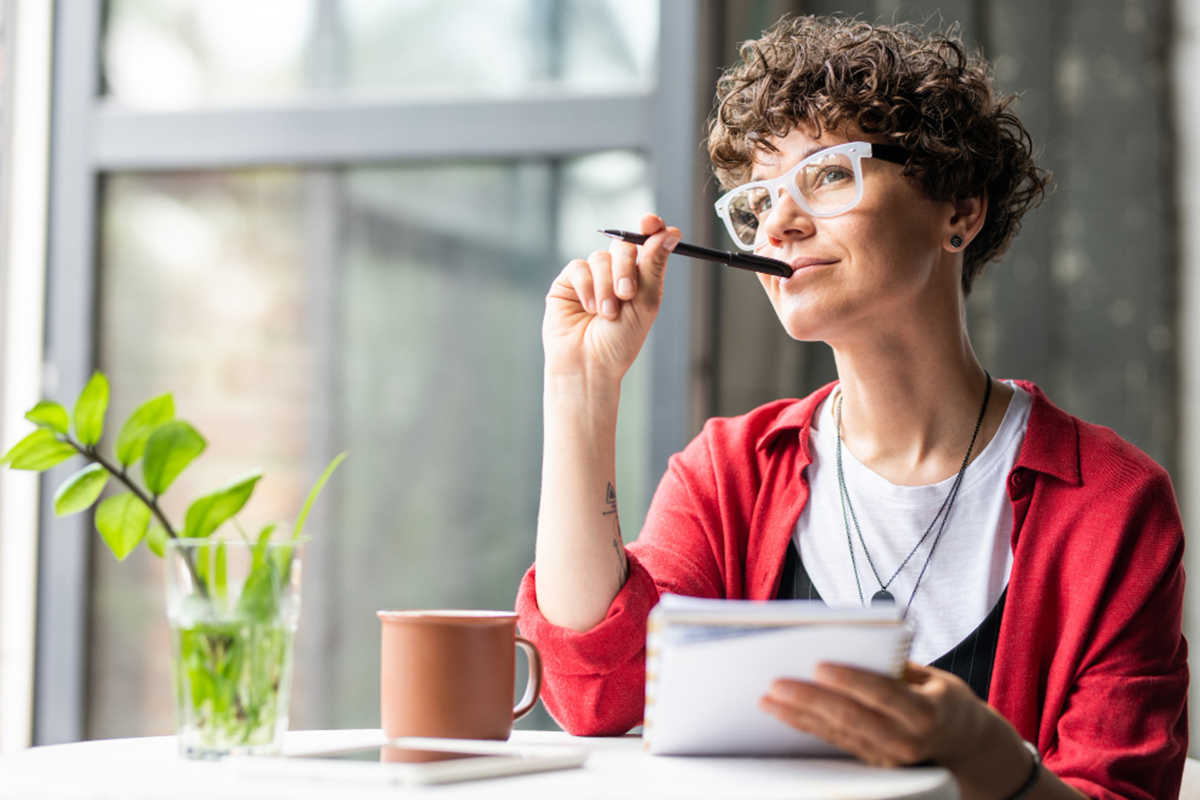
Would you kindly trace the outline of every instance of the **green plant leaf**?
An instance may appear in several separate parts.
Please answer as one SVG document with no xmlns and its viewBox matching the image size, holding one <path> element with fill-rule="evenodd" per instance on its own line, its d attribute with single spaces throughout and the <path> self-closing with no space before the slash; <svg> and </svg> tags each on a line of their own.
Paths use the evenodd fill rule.
<svg viewBox="0 0 1200 800">
<path fill-rule="evenodd" d="M 252 568 L 261 564 L 267 556 L 268 552 L 274 557 L 281 586 L 287 584 L 290 578 L 290 570 L 292 563 L 292 557 L 295 547 L 280 545 L 269 551 L 268 550 L 271 536 L 283 523 L 277 522 L 270 522 L 263 527 L 258 535 L 253 553 Z"/>
<path fill-rule="evenodd" d="M 202 436 L 189 424 L 181 420 L 173 420 L 162 424 L 146 439 L 142 470 L 146 486 L 155 497 L 162 495 L 188 464 L 204 451 L 206 443 Z"/>
<path fill-rule="evenodd" d="M 153 553 L 161 558 L 165 557 L 166 547 L 169 537 L 165 529 L 161 524 L 155 522 L 150 525 L 146 538 L 148 547 Z"/>
<path fill-rule="evenodd" d="M 191 699 L 193 708 L 199 709 L 207 706 L 216 694 L 215 681 L 209 669 L 209 659 L 203 644 L 205 633 L 189 632 L 181 632 L 181 636 L 190 647 L 187 652 L 187 661 L 188 683 L 191 688 Z"/>
<path fill-rule="evenodd" d="M 261 554 L 271 536 L 281 523 L 275 521 L 265 524 L 258 535 L 255 544 L 255 556 L 261 559 Z"/>
<path fill-rule="evenodd" d="M 151 513 L 149 508 L 130 491 L 107 498 L 98 506 L 95 519 L 97 529 L 118 560 L 123 561 L 146 536 Z"/>
<path fill-rule="evenodd" d="M 186 513 L 183 537 L 207 537 L 243 507 L 251 495 L 257 482 L 262 476 L 261 470 L 254 470 L 235 478 L 208 494 L 199 498 L 191 504 Z"/>
<path fill-rule="evenodd" d="M 225 542 L 221 541 L 216 546 L 216 550 L 214 572 L 215 592 L 218 598 L 225 599 L 227 594 L 227 555 Z"/>
<path fill-rule="evenodd" d="M 174 418 L 175 409 L 172 395 L 168 393 L 148 400 L 135 409 L 123 424 L 114 447 L 116 457 L 121 464 L 127 467 L 142 457 L 149 436 L 162 424 Z"/>
<path fill-rule="evenodd" d="M 205 592 L 209 590 L 209 582 L 208 578 L 210 570 L 211 550 L 211 545 L 207 544 L 203 544 L 194 549 L 195 566 L 197 579 L 202 585 Z"/>
<path fill-rule="evenodd" d="M 270 523 L 262 528 L 254 544 L 252 551 L 252 557 L 251 572 L 262 566 L 271 535 L 277 526 L 277 523 Z"/>
<path fill-rule="evenodd" d="M 251 569 L 243 588 L 237 606 L 237 613 L 251 621 L 265 622 L 271 620 L 277 612 L 279 604 L 279 597 L 284 581 L 281 577 L 278 560 L 268 556 L 271 535 L 280 526 L 276 521 L 267 524 L 261 529 L 253 546 Z"/>
<path fill-rule="evenodd" d="M 92 463 L 77 472 L 61 485 L 55 494 L 53 499 L 56 516 L 65 516 L 80 512 L 91 506 L 99 497 L 109 478 L 108 472 L 98 463 Z"/>
<path fill-rule="evenodd" d="M 15 445 L 0 460 L 0 464 L 7 463 L 14 469 L 40 472 L 51 468 L 79 452 L 69 444 L 58 440 L 53 431 L 47 428 L 38 428 Z"/>
<path fill-rule="evenodd" d="M 237 613 L 251 621 L 266 622 L 274 618 L 278 610 L 281 583 L 278 570 L 274 558 L 258 558 L 243 587 L 237 606 Z"/>
<path fill-rule="evenodd" d="M 287 584 L 290 579 L 290 572 L 293 561 L 294 546 L 285 545 L 279 546 L 270 551 L 275 560 L 275 565 L 280 577 L 281 585 Z"/>
<path fill-rule="evenodd" d="M 327 466 L 311 489 L 298 518 L 293 533 L 293 539 L 299 538 L 311 508 L 329 478 L 337 467 L 347 456 L 348 452 L 342 452 L 331 461 Z"/>
<path fill-rule="evenodd" d="M 36 404 L 30 411 L 25 414 L 25 418 L 41 427 L 47 428 L 64 435 L 68 434 L 69 426 L 69 417 L 65 407 L 56 402 L 43 400 Z"/>
<path fill-rule="evenodd" d="M 104 418 L 109 403 L 109 387 L 107 379 L 102 372 L 96 371 L 79 396 L 74 409 L 74 421 L 76 436 L 80 443 L 86 446 L 95 446 L 99 442 L 103 432 Z"/>
</svg>

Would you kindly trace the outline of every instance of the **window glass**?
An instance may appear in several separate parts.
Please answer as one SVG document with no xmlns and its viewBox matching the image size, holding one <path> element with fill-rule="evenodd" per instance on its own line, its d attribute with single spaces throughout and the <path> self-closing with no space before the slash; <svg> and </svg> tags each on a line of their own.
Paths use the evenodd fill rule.
<svg viewBox="0 0 1200 800">
<path fill-rule="evenodd" d="M 542 85 L 558 85 L 575 89 L 637 89 L 649 85 L 658 33 L 658 2 L 641 0 L 411 0 L 343 0 L 348 59 L 346 85 L 356 88 L 383 89 L 405 88 L 426 91 L 518 92 Z"/>
<path fill-rule="evenodd" d="M 645 161 L 632 153 L 610 152 L 562 161 L 468 162 L 360 167 L 328 172 L 266 171 L 114 176 L 103 187 L 100 362 L 112 379 L 114 416 L 162 390 L 175 392 L 178 411 L 210 437 L 209 449 L 166 495 L 168 513 L 178 520 L 187 500 L 254 465 L 268 473 L 241 519 L 247 528 L 269 519 L 292 519 L 325 454 L 316 452 L 323 435 L 332 451 L 351 451 L 310 530 L 293 706 L 293 727 L 371 727 L 378 724 L 379 608 L 511 608 L 518 582 L 533 557 L 541 457 L 541 320 L 547 288 L 567 258 L 604 246 L 596 227 L 632 226 L 651 202 Z M 99 546 L 93 562 L 89 737 L 131 736 L 172 731 L 161 563 L 141 548 L 121 565 Z M 619 428 L 618 489 L 627 538 L 639 530 L 647 507 L 649 352 L 625 379 Z M 330 231 L 325 248 L 315 245 L 315 228 Z M 543 712 L 527 724 L 550 725 Z"/>
<path fill-rule="evenodd" d="M 350 170 L 344 184 L 345 242 L 340 310 L 339 404 L 344 444 L 351 452 L 334 534 L 338 542 L 337 563 L 325 583 L 337 598 L 337 648 L 328 669 L 335 727 L 348 727 L 375 719 L 378 700 L 379 631 L 373 613 L 380 608 L 511 608 L 519 578 L 532 560 L 541 464 L 541 326 L 545 294 L 564 261 L 554 234 L 569 208 L 577 212 L 604 162 L 624 164 L 624 183 L 601 187 L 614 219 L 631 223 L 649 200 L 643 162 L 627 154 L 606 154 L 559 166 L 547 162 L 448 164 Z M 646 509 L 644 492 L 648 439 L 626 445 L 618 481 L 628 531 L 638 531 Z M 646 432 L 646 363 L 622 397 L 623 438 Z M 588 223 L 585 254 L 602 245 L 594 218 Z"/>
<path fill-rule="evenodd" d="M 306 68 L 317 7 L 317 0 L 109 0 L 103 44 L 103 82 L 106 93 L 127 107 L 151 110 L 183 109 L 210 103 L 237 103 L 287 99 L 301 93 L 307 81 Z"/>
<path fill-rule="evenodd" d="M 552 88 L 588 91 L 642 91 L 651 85 L 658 34 L 658 2 L 643 0 L 109 0 L 103 49 L 105 93 L 127 107 L 164 110 L 199 106 L 296 100 L 311 90 L 418 95 L 511 95 Z"/>
<path fill-rule="evenodd" d="M 266 474 L 239 520 L 248 531 L 274 519 L 293 519 L 310 479 L 305 470 L 311 418 L 311 348 L 306 320 L 309 302 L 301 245 L 302 184 L 294 172 L 259 172 L 110 177 L 102 190 L 99 367 L 110 376 L 111 393 L 107 430 L 108 446 L 121 421 L 143 400 L 170 390 L 174 394 L 178 416 L 192 422 L 208 439 L 208 450 L 187 469 L 163 497 L 164 512 L 179 527 L 188 502 L 250 467 L 261 466 Z M 93 539 L 88 738 L 173 732 L 163 562 L 142 546 L 120 564 L 97 538 Z"/>
</svg>

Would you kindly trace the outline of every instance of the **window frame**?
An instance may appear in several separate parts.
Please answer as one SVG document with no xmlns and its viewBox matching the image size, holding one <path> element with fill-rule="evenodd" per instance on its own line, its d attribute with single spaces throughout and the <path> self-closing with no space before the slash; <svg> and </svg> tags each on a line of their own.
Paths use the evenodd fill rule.
<svg viewBox="0 0 1200 800">
<path fill-rule="evenodd" d="M 43 327 L 50 109 L 52 6 L 36 0 L 0 0 L 3 4 L 4 76 L 0 142 L 3 146 L 0 231 L 0 373 L 0 449 L 8 448 L 28 432 L 28 424 L 22 415 L 38 400 L 43 372 L 42 333 Z M 31 743 L 32 693 L 34 664 L 38 512 L 38 476 L 34 473 L 0 469 L 0 755 L 27 747 Z"/>
</svg>

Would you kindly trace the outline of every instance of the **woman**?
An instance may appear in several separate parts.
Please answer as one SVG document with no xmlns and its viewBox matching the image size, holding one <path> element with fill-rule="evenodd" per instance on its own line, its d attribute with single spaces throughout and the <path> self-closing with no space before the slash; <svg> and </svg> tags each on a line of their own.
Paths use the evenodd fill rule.
<svg viewBox="0 0 1200 800">
<path fill-rule="evenodd" d="M 786 331 L 796 339 L 830 344 L 840 380 L 802 400 L 778 400 L 737 419 L 713 419 L 667 470 L 637 541 L 625 549 L 616 512 L 614 444 L 620 380 L 641 348 L 659 306 L 667 257 L 681 233 L 649 215 L 640 224 L 650 238 L 641 249 L 622 243 L 567 265 L 549 292 L 543 334 L 546 356 L 544 469 L 536 557 L 517 597 L 522 629 L 542 647 L 547 675 L 545 703 L 569 732 L 617 735 L 640 722 L 643 705 L 645 623 L 661 592 L 728 598 L 818 597 L 834 605 L 897 601 L 914 627 L 913 660 L 901 681 L 825 664 L 812 683 L 780 679 L 762 701 L 762 710 L 876 764 L 940 763 L 955 773 L 965 798 L 1168 797 L 1177 795 L 1186 747 L 1186 646 L 1182 637 L 1182 529 L 1169 479 L 1149 458 L 1111 432 L 1065 414 L 1031 383 L 992 380 L 974 356 L 965 325 L 965 299 L 982 266 L 1001 256 L 1047 180 L 1033 163 L 1029 135 L 992 90 L 987 64 L 966 56 L 959 42 L 906 27 L 878 28 L 839 19 L 786 19 L 742 51 L 743 61 L 722 78 L 708 144 L 718 177 L 728 189 L 717 209 L 742 247 L 792 264 L 792 278 L 759 277 Z"/>
</svg>

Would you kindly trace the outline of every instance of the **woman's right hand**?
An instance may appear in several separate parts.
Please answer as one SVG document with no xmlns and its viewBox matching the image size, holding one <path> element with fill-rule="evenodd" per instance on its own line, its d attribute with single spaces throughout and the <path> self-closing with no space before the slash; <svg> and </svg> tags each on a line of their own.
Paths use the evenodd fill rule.
<svg viewBox="0 0 1200 800">
<path fill-rule="evenodd" d="M 636 245 L 615 240 L 608 251 L 593 252 L 587 260 L 576 259 L 569 262 L 554 282 L 547 296 L 542 332 L 548 377 L 618 384 L 637 356 L 655 319 L 661 302 L 667 257 L 681 239 L 680 229 L 667 227 L 659 217 L 648 213 L 640 219 L 640 232 L 651 235 L 639 252 Z"/>
</svg>

